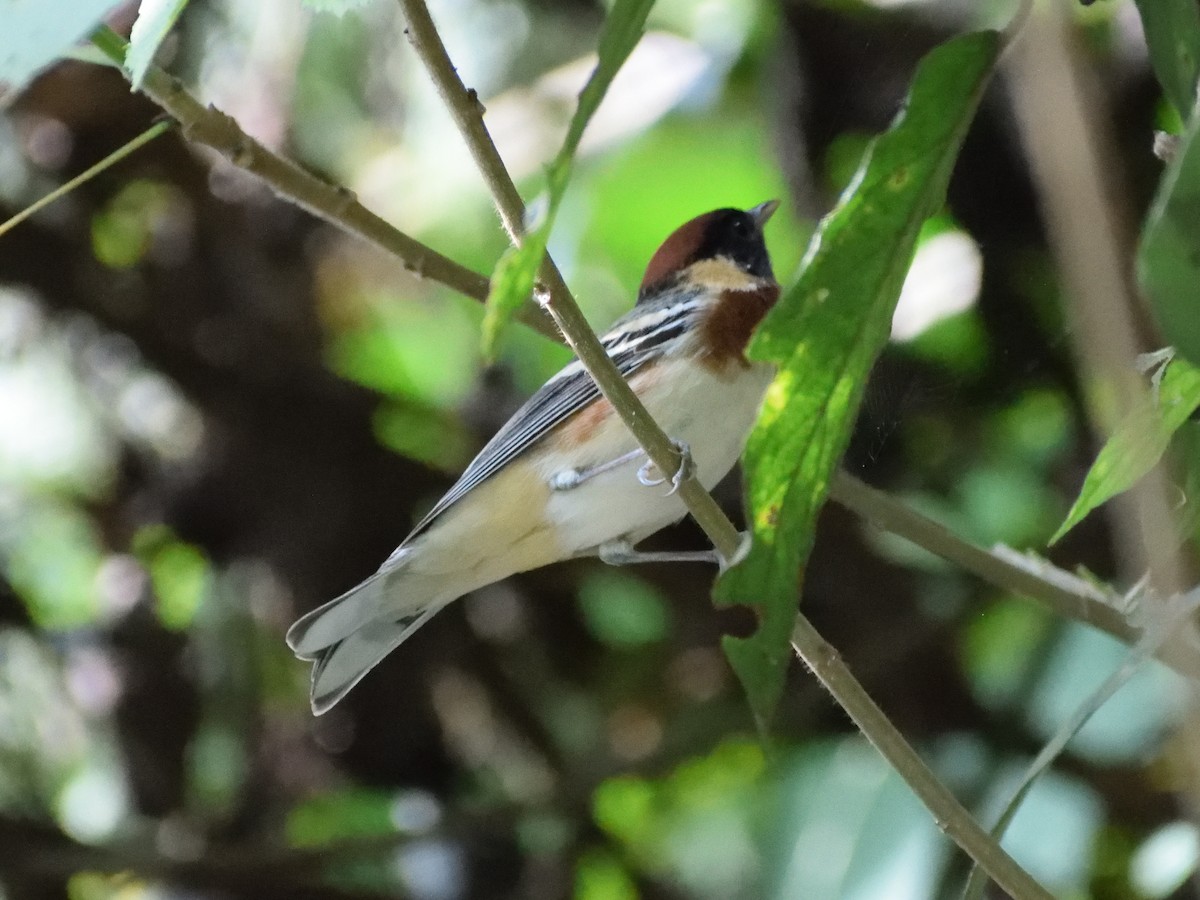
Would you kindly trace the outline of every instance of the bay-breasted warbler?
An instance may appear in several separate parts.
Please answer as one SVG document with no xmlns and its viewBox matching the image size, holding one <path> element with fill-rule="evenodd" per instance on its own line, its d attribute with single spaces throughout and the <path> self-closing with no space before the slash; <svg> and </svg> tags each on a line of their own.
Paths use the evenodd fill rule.
<svg viewBox="0 0 1200 900">
<path fill-rule="evenodd" d="M 684 462 L 673 478 L 661 477 L 578 360 L 558 372 L 521 407 L 482 450 L 457 481 L 372 577 L 300 619 L 288 631 L 287 642 L 300 658 L 313 660 L 311 705 L 317 715 L 330 709 L 372 668 L 452 600 L 510 575 L 574 557 L 597 556 L 610 563 L 714 558 L 712 553 L 638 553 L 635 544 L 686 514 L 686 508 L 674 491 L 685 466 L 710 490 L 736 463 L 772 375 L 770 367 L 749 362 L 744 353 L 750 334 L 779 296 L 762 231 L 779 202 L 770 200 L 749 210 L 719 209 L 694 218 L 673 232 L 650 260 L 634 307 L 601 337 L 605 349 L 654 418 L 681 449 Z"/>
</svg>

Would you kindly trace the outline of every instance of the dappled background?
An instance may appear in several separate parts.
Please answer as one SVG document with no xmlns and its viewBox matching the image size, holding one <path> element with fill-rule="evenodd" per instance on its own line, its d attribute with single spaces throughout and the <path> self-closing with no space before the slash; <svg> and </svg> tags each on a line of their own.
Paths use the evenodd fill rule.
<svg viewBox="0 0 1200 900">
<path fill-rule="evenodd" d="M 570 357 L 562 346 L 515 327 L 494 366 L 478 354 L 481 308 L 296 209 L 227 163 L 170 132 L 0 239 L 0 898 L 321 897 L 834 898 L 951 897 L 967 869 L 924 810 L 797 664 L 769 743 L 761 743 L 718 640 L 736 621 L 711 610 L 709 567 L 563 564 L 494 585 L 445 610 L 319 721 L 307 709 L 307 670 L 282 643 L 291 620 L 370 574 L 523 398 Z M 672 227 L 709 208 L 784 199 L 767 232 L 777 274 L 788 283 L 816 221 L 848 183 L 868 138 L 896 115 L 917 58 L 954 32 L 1006 21 L 1007 3 L 663 0 L 587 134 L 550 248 L 595 326 L 628 309 L 647 258 Z M 1085 406 L 1059 270 L 1024 147 L 1021 101 L 1040 90 L 1037 67 L 1021 55 L 992 85 L 954 175 L 946 210 L 928 225 L 845 465 L 976 542 L 1045 549 L 1099 446 Z M 990 586 L 830 506 L 805 578 L 804 608 L 942 777 L 989 822 L 1025 761 L 1123 657 L 1122 645 Z M 164 64 L 259 140 L 356 193 L 370 209 L 463 264 L 488 273 L 508 243 L 468 154 L 406 41 L 397 5 L 378 0 L 340 18 L 286 1 L 193 0 L 165 48 Z M 1165 761 L 1179 685 L 1165 669 L 1148 667 L 1103 709 L 1018 815 L 1007 846 L 1060 897 L 1189 897 L 1200 841 Z M 499 148 L 527 198 L 535 195 L 589 70 L 604 7 L 589 0 L 436 0 L 430 8 L 465 83 L 477 89 Z M 158 111 L 111 69 L 70 61 L 41 76 L 0 118 L 0 203 L 5 219 L 147 128 Z M 1160 170 L 1150 137 L 1165 116 L 1131 2 L 1069 8 L 1069 45 L 1082 64 L 1127 252 Z M 1127 587 L 1137 576 L 1102 513 L 1090 517 L 1050 554 Z M 660 547 L 699 548 L 704 536 L 688 522 L 653 540 Z M 741 511 L 736 475 L 717 492 L 733 516 Z M 1140 349 L 1161 344 L 1145 316 Z"/>
</svg>

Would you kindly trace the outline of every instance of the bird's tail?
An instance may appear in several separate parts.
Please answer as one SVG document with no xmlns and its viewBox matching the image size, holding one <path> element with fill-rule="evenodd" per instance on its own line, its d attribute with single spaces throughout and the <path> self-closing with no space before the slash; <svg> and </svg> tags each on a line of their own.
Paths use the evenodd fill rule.
<svg viewBox="0 0 1200 900">
<path fill-rule="evenodd" d="M 401 573 L 390 567 L 380 571 L 349 591 L 307 614 L 293 624 L 286 635 L 287 643 L 297 656 L 314 662 L 311 686 L 311 703 L 314 714 L 323 714 L 343 698 L 367 673 L 425 623 L 447 603 L 441 597 L 422 603 L 405 603 L 414 612 L 396 617 L 394 598 L 416 586 Z M 385 603 L 385 591 L 393 599 Z"/>
</svg>

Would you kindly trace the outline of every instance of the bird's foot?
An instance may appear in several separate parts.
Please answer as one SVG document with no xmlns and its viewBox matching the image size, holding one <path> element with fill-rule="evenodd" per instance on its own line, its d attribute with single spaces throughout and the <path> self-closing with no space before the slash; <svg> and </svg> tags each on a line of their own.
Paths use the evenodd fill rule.
<svg viewBox="0 0 1200 900">
<path fill-rule="evenodd" d="M 681 441 L 671 440 L 672 445 L 680 457 L 678 468 L 670 480 L 672 487 L 667 496 L 671 495 L 677 492 L 684 481 L 695 474 L 695 465 L 689 446 Z M 652 477 L 650 471 L 655 468 L 653 461 L 647 461 L 638 469 L 637 478 L 641 484 L 652 487 L 662 484 L 668 479 L 664 477 Z"/>
</svg>

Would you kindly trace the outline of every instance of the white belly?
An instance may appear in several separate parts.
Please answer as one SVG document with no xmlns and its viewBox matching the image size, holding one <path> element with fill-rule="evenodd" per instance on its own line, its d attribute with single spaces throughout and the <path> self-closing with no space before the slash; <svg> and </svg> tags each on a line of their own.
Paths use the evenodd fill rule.
<svg viewBox="0 0 1200 900">
<path fill-rule="evenodd" d="M 690 367 L 688 378 L 675 378 L 667 371 L 641 394 L 649 412 L 670 437 L 689 446 L 699 482 L 709 490 L 733 468 L 741 453 L 772 373 L 767 366 L 756 366 L 750 369 L 733 369 L 725 376 Z M 668 495 L 670 480 L 651 488 L 640 483 L 636 473 L 647 461 L 642 455 L 620 466 L 597 475 L 570 489 L 550 493 L 546 515 L 555 524 L 563 552 L 574 555 L 592 553 L 602 544 L 622 537 L 634 543 L 684 516 L 687 510 L 677 495 Z M 615 414 L 604 422 L 582 448 L 543 455 L 537 460 L 540 473 L 546 480 L 567 469 L 582 469 L 621 457 L 637 447 L 636 441 Z M 657 478 L 659 473 L 651 466 L 650 474 Z"/>
</svg>

